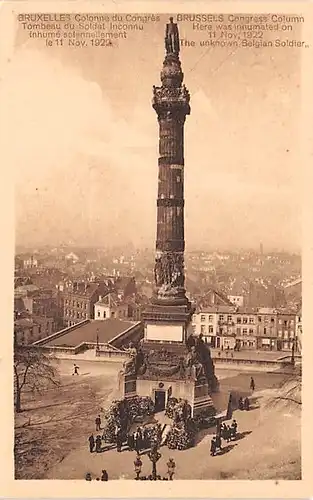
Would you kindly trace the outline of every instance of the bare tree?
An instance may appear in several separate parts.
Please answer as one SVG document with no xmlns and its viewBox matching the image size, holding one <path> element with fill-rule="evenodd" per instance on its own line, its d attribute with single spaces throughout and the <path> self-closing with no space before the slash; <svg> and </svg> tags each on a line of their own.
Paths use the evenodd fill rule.
<svg viewBox="0 0 313 500">
<path fill-rule="evenodd" d="M 21 346 L 15 345 L 14 350 L 14 382 L 15 404 L 16 412 L 22 412 L 21 398 L 23 391 L 39 392 L 50 385 L 58 386 L 60 385 L 58 369 L 54 366 L 53 362 L 56 360 L 48 355 L 42 348 L 31 346 Z"/>
</svg>

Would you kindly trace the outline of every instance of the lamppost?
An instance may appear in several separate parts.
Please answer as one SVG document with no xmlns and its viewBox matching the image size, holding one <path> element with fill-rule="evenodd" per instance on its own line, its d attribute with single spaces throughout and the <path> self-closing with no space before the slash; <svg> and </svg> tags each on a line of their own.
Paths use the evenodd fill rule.
<svg viewBox="0 0 313 500">
<path fill-rule="evenodd" d="M 168 462 L 167 461 L 168 472 L 169 480 L 173 480 L 173 476 L 175 472 L 176 465 L 173 459 L 174 458 L 170 458 Z"/>
<path fill-rule="evenodd" d="M 152 463 L 152 479 L 155 480 L 157 479 L 157 474 L 156 465 L 157 461 L 161 458 L 161 454 L 158 451 L 157 446 L 153 446 L 153 447 L 149 453 L 148 456 L 149 458 Z"/>
<path fill-rule="evenodd" d="M 296 338 L 293 338 L 292 345 L 291 361 L 291 364 L 294 365 L 295 363 L 295 358 L 294 356 L 295 352 L 295 348 Z"/>
<path fill-rule="evenodd" d="M 139 456 L 138 454 L 134 463 L 134 468 L 136 475 L 136 480 L 139 480 L 139 478 L 141 471 L 142 466 L 142 462 Z"/>
</svg>

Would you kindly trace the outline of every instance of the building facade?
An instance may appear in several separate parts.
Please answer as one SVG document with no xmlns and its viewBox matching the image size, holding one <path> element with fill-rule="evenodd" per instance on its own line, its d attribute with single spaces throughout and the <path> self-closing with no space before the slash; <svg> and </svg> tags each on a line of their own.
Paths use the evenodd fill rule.
<svg viewBox="0 0 313 500">
<path fill-rule="evenodd" d="M 73 283 L 67 283 L 62 292 L 59 293 L 59 299 L 60 311 L 62 315 L 63 327 L 72 326 L 86 319 L 94 319 L 95 305 L 99 300 L 99 298 L 105 296 L 109 291 L 104 283 L 75 282 Z"/>
<path fill-rule="evenodd" d="M 105 298 L 100 297 L 98 302 L 96 302 L 95 307 L 95 311 L 94 316 L 96 320 L 101 320 L 111 318 L 121 319 L 125 319 L 129 317 L 129 308 L 128 304 L 118 299 L 115 294 L 109 293 Z"/>
<path fill-rule="evenodd" d="M 211 347 L 222 349 L 233 349 L 236 347 L 246 349 L 256 349 L 256 313 L 252 310 L 231 306 L 219 306 L 204 309 L 193 315 L 193 332 L 197 335 L 202 334 L 205 342 L 209 343 Z"/>
<path fill-rule="evenodd" d="M 293 345 L 296 341 L 296 315 L 287 311 L 279 310 L 281 311 L 277 311 L 277 349 L 280 350 L 287 351 L 291 350 Z"/>
</svg>

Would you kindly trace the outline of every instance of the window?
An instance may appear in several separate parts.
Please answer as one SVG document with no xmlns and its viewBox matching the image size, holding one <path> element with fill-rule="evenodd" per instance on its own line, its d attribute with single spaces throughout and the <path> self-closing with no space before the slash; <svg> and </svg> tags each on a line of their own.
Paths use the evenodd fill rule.
<svg viewBox="0 0 313 500">
<path fill-rule="evenodd" d="M 287 320 L 284 320 L 284 326 L 287 326 L 288 324 Z"/>
<path fill-rule="evenodd" d="M 103 318 L 106 318 L 106 312 L 104 309 L 103 314 Z"/>
<path fill-rule="evenodd" d="M 273 318 L 271 318 L 271 323 L 274 323 L 275 321 L 275 319 Z"/>
<path fill-rule="evenodd" d="M 288 338 L 288 330 L 285 330 L 284 333 L 284 338 Z"/>
<path fill-rule="evenodd" d="M 209 315 L 209 322 L 213 322 L 213 315 Z"/>
<path fill-rule="evenodd" d="M 209 333 L 213 333 L 214 331 L 213 327 L 211 324 L 209 327 Z"/>
<path fill-rule="evenodd" d="M 261 322 L 262 322 L 262 317 L 260 316 L 258 316 L 258 321 Z"/>
<path fill-rule="evenodd" d="M 279 319 L 279 323 L 281 326 L 282 322 L 282 319 Z"/>
<path fill-rule="evenodd" d="M 252 324 L 254 324 L 254 317 L 250 317 L 249 319 L 249 323 Z"/>
<path fill-rule="evenodd" d="M 294 321 L 292 318 L 290 321 L 290 325 L 294 325 Z"/>
<path fill-rule="evenodd" d="M 294 338 L 294 331 L 290 331 L 290 338 Z"/>
<path fill-rule="evenodd" d="M 249 334 L 253 334 L 254 332 L 254 331 L 251 327 L 249 330 Z"/>
<path fill-rule="evenodd" d="M 115 312 L 111 312 L 111 317 L 114 318 L 115 316 Z"/>
<path fill-rule="evenodd" d="M 97 317 L 100 317 L 101 315 L 100 311 L 98 309 L 97 313 Z"/>
<path fill-rule="evenodd" d="M 205 325 L 201 325 L 200 328 L 200 332 L 201 334 L 205 334 Z"/>
<path fill-rule="evenodd" d="M 264 327 L 264 335 L 266 335 L 267 331 L 266 327 L 265 329 Z"/>
<path fill-rule="evenodd" d="M 205 322 L 206 320 L 206 316 L 205 315 L 201 315 L 201 322 Z"/>
<path fill-rule="evenodd" d="M 282 338 L 282 330 L 279 330 L 278 333 L 278 337 L 281 338 Z"/>
<path fill-rule="evenodd" d="M 246 323 L 247 325 L 248 319 L 247 317 L 243 317 L 243 322 L 245 325 Z"/>
<path fill-rule="evenodd" d="M 240 327 L 236 329 L 237 335 L 240 335 L 241 333 L 241 328 Z"/>
<path fill-rule="evenodd" d="M 243 331 L 243 335 L 247 335 L 247 328 L 243 328 L 242 333 Z"/>
<path fill-rule="evenodd" d="M 219 315 L 219 320 L 222 321 L 224 320 L 224 315 Z"/>
<path fill-rule="evenodd" d="M 227 321 L 230 322 L 232 321 L 232 315 L 228 315 L 227 317 Z"/>
<path fill-rule="evenodd" d="M 237 323 L 240 324 L 241 324 L 241 317 L 237 317 Z"/>
</svg>

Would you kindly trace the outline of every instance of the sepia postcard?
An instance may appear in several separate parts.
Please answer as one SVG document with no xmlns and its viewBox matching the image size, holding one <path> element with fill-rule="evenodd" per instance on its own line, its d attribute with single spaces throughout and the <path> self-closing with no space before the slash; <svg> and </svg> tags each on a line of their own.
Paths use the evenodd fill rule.
<svg viewBox="0 0 313 500">
<path fill-rule="evenodd" d="M 281 497 L 297 498 L 313 495 L 312 469 L 310 319 L 312 278 L 312 128 L 313 6 L 307 2 L 205 2 L 36 2 L 3 2 L 0 9 L 1 65 L 1 104 L 3 257 L 2 262 L 4 320 L 1 355 L 3 456 L 0 494 L 5 497 Z"/>
</svg>

